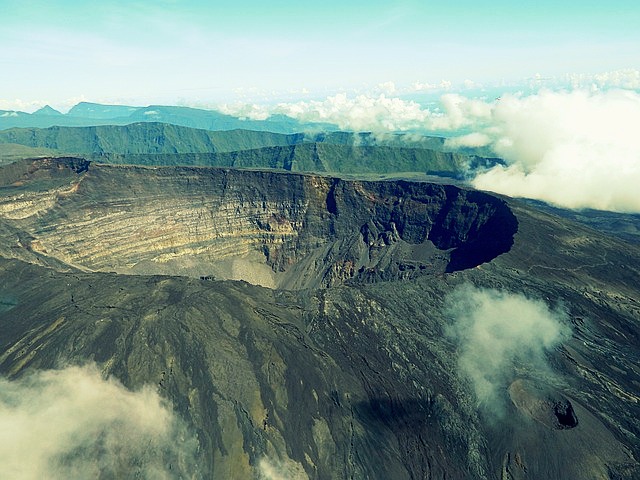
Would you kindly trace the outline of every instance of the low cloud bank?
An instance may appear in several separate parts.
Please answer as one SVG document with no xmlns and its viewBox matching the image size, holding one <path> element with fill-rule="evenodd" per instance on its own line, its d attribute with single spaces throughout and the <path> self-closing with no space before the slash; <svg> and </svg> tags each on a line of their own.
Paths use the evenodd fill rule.
<svg viewBox="0 0 640 480">
<path fill-rule="evenodd" d="M 559 85 L 569 85 L 575 89 L 580 88 L 587 88 L 594 91 L 602 89 L 619 88 L 640 90 L 640 70 L 634 69 L 623 69 L 618 70 L 593 74 L 569 74 L 562 76 L 547 83 Z"/>
<path fill-rule="evenodd" d="M 3 477 L 19 480 L 53 479 L 124 478 L 159 479 L 196 478 L 195 454 L 197 446 L 196 440 L 187 434 L 187 429 L 149 386 L 137 392 L 129 391 L 114 379 L 104 380 L 95 366 L 85 366 L 39 372 L 12 382 L 0 377 L 0 463 Z"/>
<path fill-rule="evenodd" d="M 433 111 L 421 105 L 416 101 L 387 96 L 383 93 L 377 95 L 358 95 L 354 97 L 341 93 L 322 100 L 301 101 L 294 103 L 281 103 L 272 106 L 240 103 L 219 105 L 218 109 L 223 113 L 253 120 L 264 120 L 275 114 L 288 116 L 302 122 L 334 124 L 341 129 L 359 132 L 366 131 L 381 134 L 392 132 L 417 132 L 450 131 L 467 127 L 490 116 L 491 105 L 479 100 L 471 100 L 458 94 L 450 93 L 441 96 L 441 108 Z"/>
<path fill-rule="evenodd" d="M 476 126 L 496 154 L 506 160 L 507 166 L 498 166 L 477 176 L 472 182 L 475 187 L 509 195 L 540 199 L 566 208 L 590 208 L 623 212 L 640 212 L 640 196 L 637 191 L 640 180 L 640 137 L 636 128 L 640 123 L 640 95 L 632 91 L 616 90 L 602 93 L 589 93 L 584 91 L 564 92 L 544 92 L 527 97 L 505 96 L 494 103 L 487 123 Z M 471 141 L 468 146 L 478 146 Z"/>
<path fill-rule="evenodd" d="M 302 122 L 330 123 L 336 125 L 342 130 L 383 132 L 404 131 L 414 129 L 422 129 L 431 112 L 421 107 L 418 103 L 388 96 L 381 94 L 377 96 L 361 95 L 350 97 L 346 94 L 341 93 L 322 100 L 314 100 L 291 103 L 281 103 L 274 106 L 270 106 L 251 104 L 228 104 L 220 106 L 219 110 L 224 113 L 235 116 L 255 120 L 263 120 L 275 114 L 286 115 Z"/>
<path fill-rule="evenodd" d="M 459 344 L 459 367 L 461 375 L 469 379 L 474 390 L 478 404 L 497 414 L 501 411 L 506 389 L 515 376 L 514 366 L 522 365 L 542 376 L 553 375 L 546 359 L 546 353 L 569 335 L 569 331 L 563 311 L 550 309 L 544 302 L 516 294 L 490 289 L 479 289 L 468 285 L 455 290 L 449 298 L 449 313 L 454 322 L 448 334 Z"/>
</svg>

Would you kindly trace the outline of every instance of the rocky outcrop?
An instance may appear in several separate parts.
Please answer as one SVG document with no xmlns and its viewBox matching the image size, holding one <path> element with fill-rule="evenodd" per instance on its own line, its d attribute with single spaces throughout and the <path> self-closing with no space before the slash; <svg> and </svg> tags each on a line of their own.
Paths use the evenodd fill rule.
<svg viewBox="0 0 640 480">
<path fill-rule="evenodd" d="M 477 266 L 509 250 L 518 224 L 505 202 L 491 195 L 452 186 L 423 183 L 350 181 L 314 175 L 299 175 L 270 172 L 178 167 L 166 168 L 121 167 L 89 164 L 79 159 L 46 159 L 11 167 L 4 176 L 6 186 L 0 199 L 0 216 L 31 237 L 29 248 L 69 264 L 87 269 L 128 273 L 176 273 L 198 277 L 232 278 L 272 287 L 301 288 L 328 286 L 346 282 L 369 282 L 456 271 Z"/>
<path fill-rule="evenodd" d="M 548 428 L 561 430 L 575 428 L 578 424 L 578 420 L 571 402 L 560 395 L 542 391 L 532 386 L 521 380 L 517 380 L 510 385 L 508 390 L 510 398 L 516 407 L 524 413 Z"/>
</svg>

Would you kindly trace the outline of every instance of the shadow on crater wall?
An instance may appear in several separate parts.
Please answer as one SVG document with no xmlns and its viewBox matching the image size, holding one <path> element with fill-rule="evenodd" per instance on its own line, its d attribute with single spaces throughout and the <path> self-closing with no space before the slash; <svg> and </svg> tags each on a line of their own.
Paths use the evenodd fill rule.
<svg viewBox="0 0 640 480">
<path fill-rule="evenodd" d="M 326 201 L 327 209 L 318 215 L 328 217 L 329 229 L 316 231 L 314 221 L 306 221 L 307 231 L 300 234 L 301 242 L 307 234 L 315 238 L 321 236 L 330 241 L 354 237 L 354 231 L 360 231 L 359 248 L 351 246 L 351 252 L 341 252 L 341 257 L 372 273 L 380 279 L 399 279 L 412 273 L 436 273 L 453 272 L 475 267 L 509 251 L 519 224 L 506 202 L 487 193 L 446 185 L 402 181 L 384 182 L 366 182 L 334 180 L 328 189 Z M 426 254 L 421 246 L 430 245 L 436 249 Z M 297 251 L 305 251 L 304 246 L 299 243 Z M 444 258 L 446 262 L 437 261 Z"/>
</svg>

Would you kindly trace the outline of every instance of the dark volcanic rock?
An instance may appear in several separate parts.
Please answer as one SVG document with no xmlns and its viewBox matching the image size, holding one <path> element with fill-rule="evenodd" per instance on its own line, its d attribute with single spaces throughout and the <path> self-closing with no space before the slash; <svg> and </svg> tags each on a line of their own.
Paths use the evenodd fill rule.
<svg viewBox="0 0 640 480">
<path fill-rule="evenodd" d="M 578 424 L 578 419 L 571 403 L 568 399 L 558 395 L 546 394 L 533 388 L 520 380 L 510 384 L 509 391 L 510 397 L 515 406 L 527 415 L 549 428 L 558 429 L 566 429 L 575 428 Z"/>
<path fill-rule="evenodd" d="M 158 169 L 89 166 L 88 171 L 54 163 L 30 173 L 28 166 L 3 178 L 0 235 L 0 373 L 16 379 L 31 371 L 95 361 L 105 376 L 114 376 L 132 390 L 151 384 L 185 422 L 198 445 L 195 478 L 268 478 L 275 475 L 293 478 L 496 479 L 631 479 L 640 477 L 640 399 L 638 395 L 640 324 L 640 249 L 514 201 L 451 186 L 394 182 L 353 182 L 317 176 L 182 168 Z M 500 413 L 478 403 L 474 390 L 459 368 L 460 345 L 451 337 L 450 292 L 465 285 L 520 294 L 562 307 L 570 333 L 544 355 L 545 369 L 514 357 L 496 387 Z M 160 263 L 185 273 L 188 258 L 211 269 L 221 257 L 238 259 L 259 252 L 251 267 L 269 264 L 279 283 L 299 290 L 268 289 L 247 283 L 163 275 L 124 275 L 89 270 L 121 268 L 135 274 L 128 262 Z"/>
</svg>

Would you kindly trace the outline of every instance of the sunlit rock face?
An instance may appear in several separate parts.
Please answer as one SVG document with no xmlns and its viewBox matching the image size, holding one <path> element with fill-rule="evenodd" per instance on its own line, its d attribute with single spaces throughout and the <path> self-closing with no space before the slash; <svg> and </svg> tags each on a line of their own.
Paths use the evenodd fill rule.
<svg viewBox="0 0 640 480">
<path fill-rule="evenodd" d="M 335 285 L 344 282 L 370 282 L 455 271 L 477 266 L 510 249 L 518 223 L 505 203 L 493 196 L 452 186 L 422 183 L 347 181 L 328 177 L 225 169 L 120 167 L 89 164 L 81 159 L 43 159 L 15 165 L 4 172 L 0 216 L 25 235 L 25 249 L 84 269 L 139 274 L 172 274 L 221 279 L 240 279 L 259 285 L 294 289 Z"/>
</svg>

